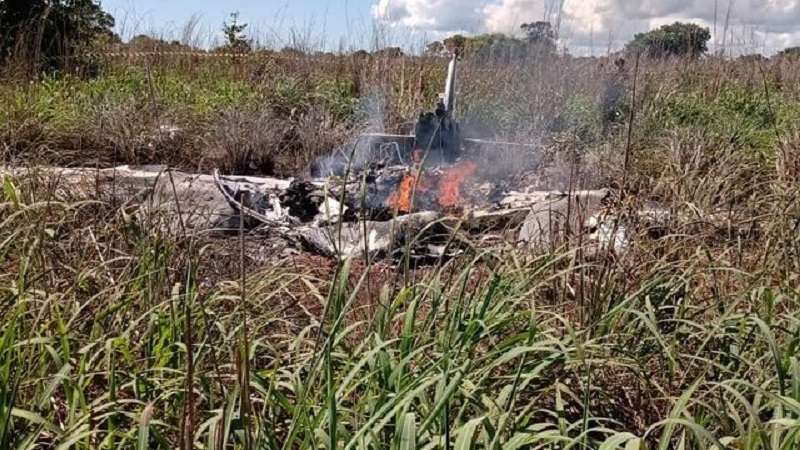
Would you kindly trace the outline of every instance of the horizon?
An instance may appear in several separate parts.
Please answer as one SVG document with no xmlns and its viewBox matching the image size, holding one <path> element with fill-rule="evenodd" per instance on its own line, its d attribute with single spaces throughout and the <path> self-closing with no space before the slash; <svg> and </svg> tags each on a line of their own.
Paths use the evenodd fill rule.
<svg viewBox="0 0 800 450">
<path fill-rule="evenodd" d="M 254 0 L 231 0 L 222 5 L 212 0 L 176 0 L 165 4 L 152 0 L 104 0 L 100 5 L 116 19 L 115 31 L 126 41 L 139 33 L 170 40 L 187 41 L 187 30 L 191 31 L 191 43 L 200 48 L 211 48 L 221 42 L 221 29 L 232 13 L 239 12 L 239 22 L 249 24 L 246 33 L 258 46 L 268 48 L 298 47 L 326 51 L 374 50 L 387 47 L 399 47 L 411 52 L 420 51 L 427 44 L 455 34 L 472 35 L 495 33 L 518 36 L 520 23 L 541 20 L 553 23 L 559 31 L 558 48 L 576 56 L 598 56 L 619 50 L 638 33 L 645 32 L 676 21 L 694 23 L 708 28 L 712 34 L 708 52 L 715 53 L 722 49 L 728 57 L 756 53 L 772 55 L 786 48 L 800 45 L 800 0 L 770 0 L 766 6 L 751 0 L 739 4 L 720 0 L 699 0 L 684 2 L 673 0 L 651 1 L 637 9 L 628 5 L 629 0 L 601 0 L 579 3 L 562 0 L 443 0 L 433 3 L 421 0 L 309 0 L 271 2 L 265 6 Z"/>
</svg>

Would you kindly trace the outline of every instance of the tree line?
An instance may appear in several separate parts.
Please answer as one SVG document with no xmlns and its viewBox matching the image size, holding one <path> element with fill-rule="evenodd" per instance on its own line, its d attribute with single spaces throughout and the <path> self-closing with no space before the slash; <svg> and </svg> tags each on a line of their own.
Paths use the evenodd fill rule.
<svg viewBox="0 0 800 450">
<path fill-rule="evenodd" d="M 85 69 L 94 65 L 90 55 L 95 49 L 122 44 L 120 37 L 114 32 L 115 18 L 103 9 L 97 0 L 0 0 L 0 66 L 14 65 L 35 72 L 62 72 L 74 69 Z M 221 28 L 227 42 L 216 50 L 242 53 L 252 50 L 252 41 L 245 36 L 247 25 L 240 22 L 237 13 L 233 13 Z M 167 42 L 144 35 L 137 35 L 128 43 L 132 46 L 147 47 L 155 49 L 170 48 L 187 48 L 177 42 Z"/>
<path fill-rule="evenodd" d="M 0 0 L 0 64 L 6 65 L 27 62 L 34 71 L 63 71 L 68 68 L 88 65 L 85 55 L 93 49 L 111 44 L 122 44 L 121 39 L 113 32 L 114 18 L 95 0 Z M 538 58 L 558 55 L 557 34 L 550 22 L 539 21 L 522 24 L 518 37 L 498 33 L 469 36 L 459 34 L 428 44 L 424 53 L 430 55 L 439 55 L 455 52 L 471 56 L 530 57 Z M 651 58 L 680 57 L 698 58 L 706 54 L 711 34 L 708 28 L 690 23 L 675 22 L 647 32 L 636 34 L 623 51 L 627 53 L 638 53 Z M 223 25 L 222 30 L 226 42 L 215 50 L 243 53 L 253 51 L 253 43 L 246 35 L 247 24 L 241 22 L 235 12 Z M 177 42 L 169 43 L 142 35 L 133 38 L 129 44 L 146 44 L 155 48 L 174 48 L 181 45 Z M 800 57 L 800 47 L 790 47 L 778 54 L 785 57 Z"/>
<path fill-rule="evenodd" d="M 453 51 L 476 56 L 491 54 L 533 54 L 537 56 L 557 55 L 557 36 L 553 27 L 549 22 L 539 21 L 520 25 L 521 37 L 514 37 L 503 34 L 484 34 L 469 36 L 457 34 L 440 41 L 430 43 L 426 48 L 426 53 L 433 55 L 448 53 Z M 700 57 L 708 51 L 708 43 L 711 37 L 709 29 L 696 24 L 676 22 L 644 33 L 636 34 L 624 49 L 624 53 L 639 53 L 651 58 L 680 57 Z"/>
<path fill-rule="evenodd" d="M 66 68 L 68 59 L 80 58 L 85 51 L 103 42 L 108 42 L 120 39 L 112 31 L 115 23 L 114 18 L 102 9 L 95 0 L 1 0 L 0 5 L 0 61 L 6 64 L 16 55 L 18 64 L 22 60 L 34 64 L 38 70 L 56 70 Z"/>
</svg>

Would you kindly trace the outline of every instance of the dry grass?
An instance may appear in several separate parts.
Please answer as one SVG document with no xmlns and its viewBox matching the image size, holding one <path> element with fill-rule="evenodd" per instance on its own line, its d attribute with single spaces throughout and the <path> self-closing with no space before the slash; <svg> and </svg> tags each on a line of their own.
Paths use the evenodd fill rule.
<svg viewBox="0 0 800 450">
<path fill-rule="evenodd" d="M 793 449 L 800 445 L 800 341 L 798 135 L 792 123 L 799 108 L 796 63 L 716 61 L 642 64 L 629 174 L 621 173 L 625 122 L 632 105 L 622 102 L 623 121 L 604 125 L 598 112 L 608 77 L 618 76 L 601 60 L 562 60 L 550 65 L 503 65 L 490 68 L 469 60 L 463 66 L 461 107 L 470 122 L 502 136 L 536 140 L 543 152 L 518 157 L 536 159 L 546 167 L 546 181 L 581 188 L 599 184 L 619 186 L 626 176 L 629 195 L 617 206 L 624 214 L 656 199 L 674 211 L 668 230 L 642 230 L 624 254 L 591 256 L 578 238 L 539 254 L 508 248 L 472 253 L 424 270 L 405 272 L 382 265 L 331 261 L 305 255 L 258 261 L 238 258 L 239 240 L 220 241 L 151 229 L 124 209 L 107 203 L 64 197 L 64 190 L 39 178 L 5 179 L 0 219 L 0 448 L 174 448 L 188 442 L 196 448 L 603 448 L 688 448 Z M 15 163 L 158 162 L 203 169 L 218 165 L 239 172 L 298 173 L 313 158 L 364 128 L 363 98 L 385 107 L 372 115 L 393 132 L 434 97 L 443 75 L 440 61 L 417 58 L 367 58 L 318 56 L 239 61 L 227 66 L 214 62 L 151 62 L 148 77 L 127 76 L 129 68 L 110 65 L 103 81 L 68 80 L 66 84 L 2 85 L 6 123 L 1 127 L 6 160 Z M 152 135 L 167 123 L 184 130 L 175 136 Z M 260 248 L 262 237 L 246 235 L 245 248 Z M 97 106 L 84 116 L 74 104 Z M 627 87 L 634 73 L 620 75 Z"/>
</svg>

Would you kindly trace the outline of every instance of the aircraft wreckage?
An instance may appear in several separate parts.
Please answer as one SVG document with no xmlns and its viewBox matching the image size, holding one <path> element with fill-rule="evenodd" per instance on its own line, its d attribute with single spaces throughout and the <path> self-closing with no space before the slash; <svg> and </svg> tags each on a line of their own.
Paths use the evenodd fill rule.
<svg viewBox="0 0 800 450">
<path fill-rule="evenodd" d="M 622 213 L 616 206 L 618 197 L 609 189 L 567 192 L 540 190 L 514 185 L 494 171 L 490 160 L 475 155 L 502 155 L 509 151 L 530 155 L 535 152 L 534 146 L 463 137 L 461 126 L 454 118 L 457 56 L 450 61 L 446 87 L 433 112 L 421 113 L 412 135 L 367 134 L 360 137 L 354 144 L 318 161 L 312 168 L 312 179 L 283 179 L 213 174 L 194 174 L 153 166 L 126 166 L 104 169 L 5 169 L 11 176 L 42 174 L 59 179 L 58 185 L 68 187 L 70 197 L 105 199 L 137 205 L 139 213 L 158 226 L 193 232 L 233 234 L 247 229 L 269 238 L 280 237 L 294 247 L 332 257 L 396 257 L 403 254 L 419 258 L 439 258 L 457 254 L 470 246 L 504 245 L 552 248 L 574 237 L 609 252 L 623 252 L 635 234 L 666 229 L 674 218 L 667 209 L 650 205 L 640 206 L 635 212 Z"/>
</svg>

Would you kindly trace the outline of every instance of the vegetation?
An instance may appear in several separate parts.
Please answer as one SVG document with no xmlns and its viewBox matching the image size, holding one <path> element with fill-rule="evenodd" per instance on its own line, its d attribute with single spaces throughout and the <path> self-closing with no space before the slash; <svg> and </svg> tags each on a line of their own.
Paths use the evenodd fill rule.
<svg viewBox="0 0 800 450">
<path fill-rule="evenodd" d="M 225 23 L 222 30 L 226 40 L 226 45 L 220 50 L 229 51 L 236 53 L 246 53 L 252 50 L 252 42 L 248 39 L 244 33 L 248 25 L 246 24 L 239 23 L 239 13 L 231 13 L 230 22 Z"/>
<path fill-rule="evenodd" d="M 526 39 L 530 45 L 537 49 L 541 53 L 555 53 L 556 49 L 556 42 L 555 44 L 556 35 L 551 24 L 548 22 L 539 21 L 537 22 L 522 24 L 520 27 L 525 34 Z"/>
<path fill-rule="evenodd" d="M 643 52 L 652 58 L 661 58 L 674 56 L 696 58 L 704 54 L 707 50 L 707 44 L 711 37 L 709 29 L 695 24 L 676 22 L 645 33 L 636 34 L 634 38 L 627 46 L 628 52 Z"/>
<path fill-rule="evenodd" d="M 797 58 L 800 57 L 800 47 L 796 46 L 794 47 L 790 47 L 783 50 L 778 53 L 778 56 L 785 57 L 793 58 Z"/>
<path fill-rule="evenodd" d="M 426 54 L 435 56 L 455 52 L 475 58 L 489 59 L 496 62 L 505 61 L 520 61 L 528 57 L 537 58 L 554 56 L 556 52 L 556 38 L 554 30 L 549 22 L 535 22 L 521 25 L 521 29 L 524 34 L 522 39 L 500 33 L 481 34 L 473 36 L 453 35 L 441 41 L 432 42 L 426 46 Z"/>
<path fill-rule="evenodd" d="M 220 238 L 153 226 L 159 217 L 111 201 L 101 192 L 72 191 L 35 170 L 38 164 L 91 166 L 156 163 L 203 171 L 219 166 L 229 172 L 298 175 L 317 157 L 379 123 L 390 132 L 408 131 L 408 120 L 433 103 L 446 75 L 443 58 L 406 56 L 394 51 L 330 56 L 252 50 L 248 56 L 110 56 L 98 61 L 97 76 L 53 75 L 30 79 L 7 73 L 0 83 L 0 148 L 5 166 L 32 168 L 23 173 L 1 168 L 0 221 L 0 448 L 22 449 L 458 449 L 705 449 L 790 450 L 800 447 L 800 293 L 797 288 L 800 269 L 800 74 L 797 58 L 723 60 L 714 58 L 671 60 L 641 58 L 638 64 L 551 55 L 550 65 L 523 58 L 496 62 L 466 51 L 460 72 L 458 113 L 464 127 L 479 135 L 537 142 L 537 182 L 554 189 L 612 187 L 624 192 L 615 208 L 632 216 L 655 200 L 676 214 L 669 228 L 633 236 L 625 252 L 597 250 L 575 234 L 548 248 L 520 249 L 513 243 L 471 251 L 429 266 L 354 260 L 328 260 L 305 254 L 242 256 L 242 248 L 262 248 L 263 236 L 256 233 Z"/>
<path fill-rule="evenodd" d="M 22 0 L 10 0 L 0 2 L 0 64 L 7 63 L 12 56 L 18 56 L 14 63 L 29 62 L 33 71 L 41 69 L 51 70 L 79 67 L 87 62 L 81 56 L 101 39 L 108 43 L 116 39 L 111 30 L 114 25 L 114 18 L 102 10 L 95 0 Z"/>
</svg>

